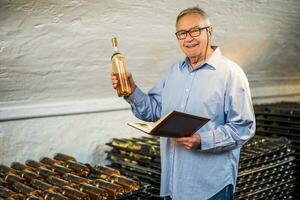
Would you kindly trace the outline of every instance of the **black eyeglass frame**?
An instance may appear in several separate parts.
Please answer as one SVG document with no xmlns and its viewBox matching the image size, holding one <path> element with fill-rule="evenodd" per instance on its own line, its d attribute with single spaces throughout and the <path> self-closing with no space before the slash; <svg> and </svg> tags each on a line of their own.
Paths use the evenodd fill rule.
<svg viewBox="0 0 300 200">
<path fill-rule="evenodd" d="M 176 37 L 178 40 L 182 40 L 186 39 L 187 35 L 187 32 L 192 38 L 197 37 L 201 35 L 201 31 L 210 27 L 211 26 L 207 26 L 205 27 L 194 27 L 186 31 L 184 31 L 185 35 L 185 37 L 181 39 L 177 36 L 178 33 L 183 31 L 184 30 L 180 30 L 175 33 Z M 199 35 L 195 36 L 192 36 L 190 32 L 190 31 L 194 29 L 198 29 L 199 31 Z"/>
</svg>

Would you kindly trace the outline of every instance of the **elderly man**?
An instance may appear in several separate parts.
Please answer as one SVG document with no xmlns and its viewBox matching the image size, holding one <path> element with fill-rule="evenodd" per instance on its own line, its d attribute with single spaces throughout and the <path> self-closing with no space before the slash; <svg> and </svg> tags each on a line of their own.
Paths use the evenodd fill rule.
<svg viewBox="0 0 300 200">
<path fill-rule="evenodd" d="M 239 158 L 241 146 L 255 134 L 255 121 L 248 81 L 242 69 L 236 64 L 223 56 L 219 47 L 211 46 L 211 38 L 213 31 L 206 13 L 198 7 L 184 9 L 178 16 L 176 23 L 176 35 L 180 47 L 187 58 L 174 64 L 158 83 L 146 95 L 136 86 L 130 73 L 128 75 L 134 91 L 124 99 L 130 104 L 135 116 L 146 121 L 155 121 L 169 112 L 175 110 L 212 119 L 190 137 L 176 139 L 172 138 L 161 138 L 161 195 L 168 199 L 180 200 L 233 199 L 233 193 L 236 182 Z M 113 87 L 117 87 L 118 79 L 112 74 L 111 76 Z"/>
</svg>

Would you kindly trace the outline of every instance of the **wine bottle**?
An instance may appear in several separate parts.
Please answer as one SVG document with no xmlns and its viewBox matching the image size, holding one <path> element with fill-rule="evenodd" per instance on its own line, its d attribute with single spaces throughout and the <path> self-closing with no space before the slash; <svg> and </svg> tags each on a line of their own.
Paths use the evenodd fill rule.
<svg viewBox="0 0 300 200">
<path fill-rule="evenodd" d="M 46 165 L 44 164 L 43 164 L 34 160 L 26 160 L 25 164 L 28 166 L 33 167 L 31 168 L 36 168 L 41 167 Z"/>
<path fill-rule="evenodd" d="M 0 177 L 4 179 L 4 181 L 10 184 L 14 184 L 12 183 L 19 182 L 24 183 L 27 181 L 18 175 L 16 174 L 14 174 L 9 172 L 9 173 L 6 174 L 0 173 Z"/>
<path fill-rule="evenodd" d="M 100 199 L 104 197 L 107 197 L 108 195 L 107 191 L 101 188 L 96 187 L 92 185 L 85 183 L 82 183 L 78 184 L 78 186 L 80 191 L 88 194 L 94 199 Z"/>
<path fill-rule="evenodd" d="M 43 194 L 44 200 L 68 200 L 70 199 L 58 193 L 48 190 L 44 191 Z"/>
<path fill-rule="evenodd" d="M 124 188 L 126 192 L 131 192 L 139 189 L 140 187 L 140 186 L 139 182 L 135 181 L 124 176 L 116 175 L 112 175 L 109 177 L 109 181 L 112 181 L 110 182 L 118 184 L 122 186 L 124 187 L 122 188 Z"/>
<path fill-rule="evenodd" d="M 61 153 L 56 153 L 58 154 L 55 154 L 53 158 L 56 160 L 65 161 L 71 160 L 76 161 L 77 161 L 75 157 Z"/>
<path fill-rule="evenodd" d="M 13 182 L 12 188 L 16 191 L 23 194 L 28 195 L 35 195 L 40 196 L 38 195 L 42 192 L 31 187 L 19 182 L 15 182 L 14 184 Z"/>
<path fill-rule="evenodd" d="M 10 168 L 14 168 L 13 169 L 21 171 L 25 169 L 30 169 L 30 167 L 18 162 L 12 162 L 10 166 L 12 167 Z"/>
<path fill-rule="evenodd" d="M 17 171 L 17 174 L 21 176 L 23 178 L 27 180 L 38 179 L 42 179 L 42 177 L 36 173 L 31 171 L 27 169 L 25 169 L 21 171 Z"/>
<path fill-rule="evenodd" d="M 121 154 L 125 156 L 139 160 L 145 160 L 149 161 L 147 160 L 151 160 L 153 159 L 149 156 L 144 155 L 136 153 L 134 153 L 131 151 L 129 151 L 119 150 L 120 154 Z"/>
<path fill-rule="evenodd" d="M 0 185 L 0 197 L 2 197 L 6 199 L 10 197 L 13 199 L 22 199 L 23 195 L 16 193 L 9 189 Z"/>
<path fill-rule="evenodd" d="M 102 188 L 106 190 L 109 194 L 111 196 L 115 196 L 122 195 L 124 192 L 124 190 L 122 186 L 115 184 L 109 182 L 101 179 L 95 179 L 93 182 L 94 185 L 96 185 L 96 187 Z"/>
<path fill-rule="evenodd" d="M 68 173 L 73 173 L 73 170 L 70 169 L 61 165 L 57 164 L 52 164 L 54 165 L 49 166 L 49 168 L 53 169 L 51 170 L 58 173 L 62 175 Z"/>
<path fill-rule="evenodd" d="M 116 175 L 120 175 L 120 171 L 116 169 L 109 167 L 101 165 L 96 165 L 93 169 L 93 173 L 98 174 L 104 174 L 109 175 L 109 176 L 114 174 Z"/>
<path fill-rule="evenodd" d="M 48 157 L 42 157 L 40 160 L 40 162 L 45 164 L 48 165 L 58 164 L 62 164 L 63 162 L 58 160 L 54 160 Z"/>
<path fill-rule="evenodd" d="M 65 180 L 75 183 L 92 183 L 92 180 L 78 176 L 73 174 L 67 173 L 66 173 L 62 176 Z"/>
<path fill-rule="evenodd" d="M 134 150 L 138 151 L 142 149 L 142 146 L 141 145 L 129 140 L 117 139 L 113 139 L 112 144 L 114 146 L 128 149 L 129 150 Z"/>
<path fill-rule="evenodd" d="M 76 171 L 76 174 L 80 176 L 87 176 L 90 172 L 91 171 L 89 167 L 88 166 L 72 160 L 69 160 L 65 162 L 65 166 L 68 168 L 72 169 L 72 170 Z"/>
<path fill-rule="evenodd" d="M 31 180 L 30 184 L 32 187 L 42 191 L 46 190 L 50 190 L 54 191 L 57 190 L 57 187 L 49 184 L 37 179 L 32 179 L 34 180 Z"/>
<path fill-rule="evenodd" d="M 28 195 L 23 199 L 26 200 L 42 200 L 44 199 L 40 197 L 35 195 Z"/>
<path fill-rule="evenodd" d="M 80 191 L 76 189 L 72 188 L 68 186 L 64 186 L 60 188 L 62 189 L 62 192 L 61 193 L 65 196 L 71 198 L 69 199 L 80 200 L 90 200 L 90 198 L 87 194 Z"/>
<path fill-rule="evenodd" d="M 125 58 L 123 54 L 118 50 L 118 46 L 117 39 L 115 36 L 113 39 L 112 37 L 112 45 L 114 49 L 114 52 L 111 58 L 113 75 L 114 74 L 117 77 L 118 81 L 117 89 L 117 93 L 119 97 L 124 96 L 129 96 L 132 92 L 133 89 L 130 84 L 128 77 L 127 78 L 126 67 Z"/>
<path fill-rule="evenodd" d="M 66 186 L 72 186 L 72 182 L 71 184 L 70 182 L 54 176 L 50 176 L 47 178 L 47 182 L 51 184 L 59 187 Z"/>
<path fill-rule="evenodd" d="M 1 164 L 0 165 L 0 173 L 6 174 L 7 173 L 11 172 L 12 173 L 16 173 L 16 170 L 9 167 L 5 165 Z"/>
</svg>

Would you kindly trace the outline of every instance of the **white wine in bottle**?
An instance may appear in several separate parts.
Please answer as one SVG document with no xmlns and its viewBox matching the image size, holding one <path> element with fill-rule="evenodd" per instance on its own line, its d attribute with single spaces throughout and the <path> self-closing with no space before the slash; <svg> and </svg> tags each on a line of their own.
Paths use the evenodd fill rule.
<svg viewBox="0 0 300 200">
<path fill-rule="evenodd" d="M 113 73 L 117 78 L 118 79 L 117 92 L 119 97 L 124 96 L 129 96 L 132 92 L 132 88 L 128 79 L 126 71 L 126 67 L 125 58 L 123 54 L 118 50 L 118 46 L 117 39 L 118 38 L 114 37 L 112 39 L 112 45 L 114 49 L 114 52 L 111 58 L 112 65 L 112 69 Z"/>
</svg>

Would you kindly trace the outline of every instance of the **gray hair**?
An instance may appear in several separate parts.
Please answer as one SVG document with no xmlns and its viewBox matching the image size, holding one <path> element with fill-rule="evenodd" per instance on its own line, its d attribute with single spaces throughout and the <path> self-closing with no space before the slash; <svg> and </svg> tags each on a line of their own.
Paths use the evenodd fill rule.
<svg viewBox="0 0 300 200">
<path fill-rule="evenodd" d="M 204 21 L 204 26 L 209 26 L 211 25 L 209 20 L 208 17 L 207 13 L 202 9 L 197 6 L 193 7 L 192 7 L 182 10 L 184 11 L 181 11 L 177 17 L 176 22 L 176 26 L 181 17 L 185 16 L 185 15 L 193 13 L 197 13 L 199 14 L 203 17 Z"/>
</svg>

